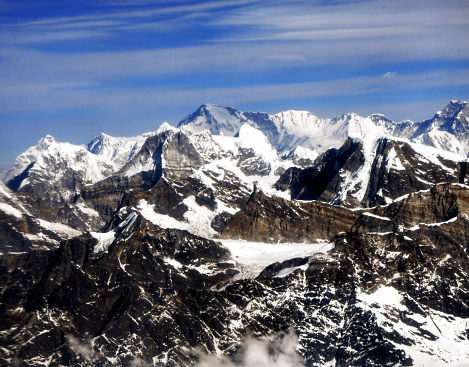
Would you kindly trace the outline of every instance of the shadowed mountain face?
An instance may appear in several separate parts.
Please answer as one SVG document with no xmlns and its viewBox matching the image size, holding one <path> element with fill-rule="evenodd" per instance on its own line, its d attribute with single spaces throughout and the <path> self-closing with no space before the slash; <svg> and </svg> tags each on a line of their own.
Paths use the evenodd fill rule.
<svg viewBox="0 0 469 367">
<path fill-rule="evenodd" d="M 12 366 L 242 366 L 253 365 L 286 366 L 460 366 L 469 361 L 469 191 L 466 160 L 452 151 L 418 144 L 420 137 L 455 137 L 461 148 L 465 143 L 466 103 L 454 101 L 432 119 L 422 123 L 403 122 L 397 124 L 378 114 L 365 118 L 352 114 L 324 120 L 306 112 L 289 111 L 274 115 L 244 112 L 207 104 L 180 123 L 182 130 L 163 125 L 158 131 L 132 138 L 115 138 L 102 134 L 86 147 L 60 143 L 49 136 L 19 157 L 9 187 L 0 183 L 0 365 Z M 317 146 L 319 133 L 302 134 L 311 127 L 320 128 L 342 143 L 332 148 Z"/>
<path fill-rule="evenodd" d="M 430 188 L 438 182 L 464 183 L 468 181 L 465 162 L 459 161 L 457 156 L 449 155 L 442 151 L 425 147 L 402 140 L 395 140 L 387 138 L 366 138 L 358 142 L 349 138 L 339 150 L 331 149 L 317 158 L 313 167 L 302 169 L 295 167 L 291 168 L 284 173 L 276 184 L 277 189 L 285 191 L 289 190 L 292 199 L 303 200 L 318 200 L 340 205 L 369 207 L 387 203 L 405 194 Z"/>
</svg>

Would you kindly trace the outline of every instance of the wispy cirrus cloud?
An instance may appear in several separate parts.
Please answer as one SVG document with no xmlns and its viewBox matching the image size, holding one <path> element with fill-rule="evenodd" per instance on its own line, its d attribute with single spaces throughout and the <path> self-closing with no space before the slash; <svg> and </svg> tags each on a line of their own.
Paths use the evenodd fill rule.
<svg viewBox="0 0 469 367">
<path fill-rule="evenodd" d="M 89 39 L 106 37 L 110 38 L 123 36 L 115 32 L 120 32 L 140 30 L 145 30 L 152 33 L 165 32 L 176 29 L 188 27 L 187 21 L 203 18 L 210 14 L 229 8 L 252 4 L 253 0 L 222 0 L 220 1 L 186 2 L 146 1 L 129 4 L 116 2 L 101 2 L 101 6 L 94 6 L 92 11 L 84 14 L 76 15 L 49 17 L 43 17 L 39 19 L 27 20 L 8 21 L 0 26 L 3 36 L 1 41 L 8 44 L 39 43 L 52 42 L 67 39 Z M 130 8 L 125 6 L 134 5 Z"/>
<path fill-rule="evenodd" d="M 234 44 L 215 45 L 211 44 L 189 47 L 127 51 L 120 51 L 69 53 L 49 52 L 14 48 L 0 49 L 0 82 L 15 84 L 23 80 L 34 81 L 46 80 L 85 81 L 93 81 L 128 78 L 137 78 L 148 76 L 187 75 L 189 79 L 192 73 L 205 73 L 208 78 L 219 73 L 236 76 L 259 70 L 266 70 L 282 67 L 318 67 L 326 64 L 331 67 L 345 65 L 375 65 L 381 62 L 392 63 L 416 62 L 429 59 L 449 60 L 469 57 L 469 37 L 458 41 L 459 47 L 453 47 L 443 40 L 435 37 L 418 44 L 391 39 L 384 43 L 378 39 L 371 39 L 364 43 L 339 42 L 332 48 L 312 45 L 308 48 L 302 42 L 293 42 L 286 44 L 248 44 L 241 46 Z M 308 80 L 310 75 L 298 75 L 297 80 Z M 272 81 L 277 77 L 273 73 Z"/>
<path fill-rule="evenodd" d="M 398 73 L 396 72 L 391 72 L 389 71 L 387 72 L 380 77 L 385 78 L 392 78 L 398 75 Z"/>
<path fill-rule="evenodd" d="M 88 84 L 47 83 L 39 84 L 26 84 L 13 92 L 6 86 L 0 88 L 0 110 L 12 112 L 30 110 L 75 108 L 93 108 L 100 107 L 108 109 L 128 108 L 139 109 L 152 109 L 166 105 L 177 106 L 196 106 L 209 101 L 215 101 L 220 104 L 237 105 L 245 104 L 255 100 L 259 103 L 294 99 L 352 96 L 358 97 L 392 92 L 409 91 L 428 88 L 439 88 L 458 87 L 466 84 L 469 77 L 469 68 L 454 73 L 451 78 L 444 72 L 431 72 L 403 76 L 395 74 L 390 77 L 374 76 L 340 79 L 330 81 L 256 85 L 237 87 L 205 88 L 157 88 L 153 87 L 139 88 L 92 89 L 96 85 Z"/>
<path fill-rule="evenodd" d="M 105 9 L 95 8 L 93 12 L 83 15 L 66 16 L 56 17 L 48 17 L 41 19 L 14 23 L 17 27 L 22 28 L 43 26 L 58 27 L 84 26 L 91 25 L 96 21 L 101 25 L 103 21 L 116 20 L 127 20 L 147 18 L 156 18 L 153 20 L 158 20 L 157 16 L 177 15 L 198 12 L 214 11 L 228 7 L 251 4 L 254 0 L 221 0 L 219 1 L 209 1 L 189 3 L 165 2 L 166 6 L 162 7 L 158 6 L 158 2 L 147 2 L 151 6 L 140 9 L 132 10 L 121 10 Z M 115 5 L 114 1 L 107 4 L 110 5 Z M 119 23 L 114 23 L 111 25 L 116 25 Z"/>
<path fill-rule="evenodd" d="M 332 41 L 380 39 L 382 43 L 392 38 L 400 38 L 401 42 L 407 42 L 416 43 L 437 37 L 456 48 L 459 41 L 464 39 L 469 29 L 468 4 L 461 0 L 437 1 L 426 1 L 417 5 L 412 2 L 398 0 L 392 2 L 380 0 L 373 1 L 345 2 L 333 5 L 326 3 L 322 3 L 311 6 L 312 2 L 301 2 L 294 6 L 290 6 L 283 2 L 275 2 L 267 8 L 253 6 L 212 20 L 218 26 L 244 27 L 244 31 L 230 37 L 218 40 L 218 42 L 234 41 L 239 42 L 262 41 L 305 41 L 318 42 L 328 42 Z M 336 47 L 333 43 L 328 47 Z"/>
</svg>

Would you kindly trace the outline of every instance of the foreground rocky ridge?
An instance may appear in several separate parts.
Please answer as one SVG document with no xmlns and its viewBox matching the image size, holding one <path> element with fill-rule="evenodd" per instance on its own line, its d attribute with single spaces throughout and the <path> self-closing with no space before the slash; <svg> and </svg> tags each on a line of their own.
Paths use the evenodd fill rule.
<svg viewBox="0 0 469 367">
<path fill-rule="evenodd" d="M 298 352 L 307 366 L 335 365 L 340 366 L 423 365 L 428 362 L 455 365 L 468 360 L 469 345 L 467 323 L 469 312 L 468 210 L 469 187 L 462 185 L 439 185 L 433 191 L 410 195 L 402 206 L 397 203 L 361 214 L 351 229 L 332 238 L 334 248 L 327 253 L 270 265 L 255 279 L 230 280 L 237 271 L 228 251 L 218 244 L 182 231 L 158 228 L 133 211 L 117 224 L 115 238 L 105 246 L 88 234 L 65 242 L 57 250 L 5 255 L 0 260 L 2 292 L 2 363 L 8 364 L 15 360 L 22 365 L 38 364 L 87 366 L 112 364 L 125 365 L 149 363 L 168 366 L 190 365 L 205 358 L 205 353 L 234 354 L 249 332 L 255 337 L 269 335 L 274 338 L 292 329 L 298 337 Z M 422 209 L 422 203 L 430 207 L 428 197 L 439 203 L 447 197 L 447 205 L 433 214 L 433 222 L 412 227 L 407 214 Z M 382 222 L 394 222 L 384 227 Z"/>
</svg>

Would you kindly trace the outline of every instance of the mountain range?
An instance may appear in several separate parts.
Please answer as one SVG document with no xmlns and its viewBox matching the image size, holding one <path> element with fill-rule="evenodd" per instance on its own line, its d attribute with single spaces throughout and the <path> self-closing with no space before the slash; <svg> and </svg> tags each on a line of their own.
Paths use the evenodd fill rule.
<svg viewBox="0 0 469 367">
<path fill-rule="evenodd" d="M 469 113 L 468 103 L 464 101 L 451 101 L 443 111 L 439 111 L 434 117 L 417 123 L 407 120 L 400 122 L 394 122 L 380 114 L 374 114 L 365 118 L 352 113 L 338 116 L 334 118 L 320 118 L 307 111 L 287 111 L 272 115 L 264 113 L 242 112 L 230 107 L 226 107 L 210 104 L 205 104 L 192 114 L 183 119 L 178 125 L 181 130 L 191 133 L 209 130 L 212 134 L 235 135 L 243 124 L 248 124 L 263 132 L 272 144 L 280 153 L 289 152 L 300 146 L 322 153 L 331 147 L 339 148 L 347 137 L 362 137 L 366 135 L 398 137 L 452 152 L 467 158 L 468 152 L 469 127 L 467 117 Z"/>
<path fill-rule="evenodd" d="M 469 179 L 467 169 L 469 147 L 468 102 L 453 101 L 429 120 L 394 122 L 377 113 L 365 118 L 352 113 L 327 120 L 305 111 L 286 111 L 273 115 L 205 104 L 174 127 L 165 123 L 155 131 L 126 139 L 101 134 L 86 145 L 77 146 L 46 137 L 19 156 L 0 184 L 0 365 L 149 366 L 215 365 L 328 366 L 463 366 L 469 362 Z"/>
</svg>

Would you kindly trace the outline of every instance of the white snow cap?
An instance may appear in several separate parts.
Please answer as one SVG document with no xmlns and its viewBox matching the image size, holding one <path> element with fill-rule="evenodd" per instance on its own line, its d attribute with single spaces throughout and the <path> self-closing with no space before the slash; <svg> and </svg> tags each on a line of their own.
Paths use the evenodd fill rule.
<svg viewBox="0 0 469 367">
<path fill-rule="evenodd" d="M 179 129 L 172 126 L 167 122 L 163 122 L 158 129 L 157 128 L 156 134 L 159 134 L 168 131 L 178 132 L 179 130 Z"/>
</svg>

